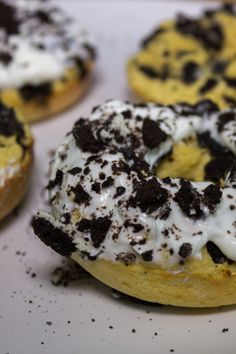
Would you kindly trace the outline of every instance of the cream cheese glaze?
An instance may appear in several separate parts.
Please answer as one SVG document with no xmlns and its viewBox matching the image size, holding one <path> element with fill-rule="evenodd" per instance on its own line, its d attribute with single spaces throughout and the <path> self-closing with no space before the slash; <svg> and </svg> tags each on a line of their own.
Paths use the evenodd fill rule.
<svg viewBox="0 0 236 354">
<path fill-rule="evenodd" d="M 68 253 L 78 251 L 90 260 L 101 258 L 114 261 L 119 260 L 128 264 L 141 261 L 164 265 L 172 265 L 183 261 L 189 257 L 201 257 L 202 248 L 210 241 L 217 245 L 224 255 L 236 262 L 236 174 L 234 170 L 226 177 L 224 188 L 210 182 L 196 183 L 182 180 L 167 178 L 161 181 L 152 173 L 159 159 L 171 150 L 173 144 L 196 133 L 201 134 L 208 134 L 221 145 L 226 147 L 236 154 L 236 110 L 219 112 L 214 104 L 206 100 L 193 107 L 183 104 L 167 107 L 154 104 L 135 105 L 118 101 L 108 101 L 104 104 L 94 108 L 89 120 L 80 119 L 59 146 L 51 163 L 50 181 L 48 186 L 50 203 L 50 211 L 40 211 L 34 219 L 33 225 L 35 232 L 46 243 L 60 252 L 60 246 L 56 245 L 59 241 L 59 232 L 73 244 Z M 50 241 L 53 230 L 56 236 Z"/>
<path fill-rule="evenodd" d="M 75 20 L 66 15 L 49 1 L 36 0 L 32 1 L 24 0 L 0 0 L 0 89 L 9 88 L 18 88 L 27 84 L 37 85 L 42 83 L 49 82 L 62 78 L 66 70 L 75 67 L 79 61 L 91 60 L 94 54 L 94 48 L 92 39 L 86 30 Z"/>
</svg>

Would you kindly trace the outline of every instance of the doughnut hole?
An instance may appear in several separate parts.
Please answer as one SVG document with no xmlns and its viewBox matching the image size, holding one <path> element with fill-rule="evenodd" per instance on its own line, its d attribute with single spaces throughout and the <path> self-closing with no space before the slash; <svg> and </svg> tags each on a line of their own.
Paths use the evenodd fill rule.
<svg viewBox="0 0 236 354">
<path fill-rule="evenodd" d="M 158 166 L 156 172 L 158 178 L 163 178 L 167 177 L 176 178 L 181 178 L 197 182 L 205 181 L 205 167 L 211 159 L 208 149 L 200 147 L 195 136 L 194 136 L 177 143 L 173 147 L 171 153 L 164 157 Z"/>
</svg>

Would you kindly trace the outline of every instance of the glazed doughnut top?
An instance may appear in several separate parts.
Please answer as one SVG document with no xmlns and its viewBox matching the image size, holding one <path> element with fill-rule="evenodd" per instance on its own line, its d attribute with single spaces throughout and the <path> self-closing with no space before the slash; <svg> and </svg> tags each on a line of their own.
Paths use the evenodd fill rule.
<svg viewBox="0 0 236 354">
<path fill-rule="evenodd" d="M 36 0 L 0 0 L 0 89 L 11 88 L 18 88 L 28 84 L 36 85 L 53 81 L 62 78 L 66 70 L 71 68 L 78 67 L 82 78 L 86 73 L 84 62 L 89 60 L 93 60 L 95 52 L 91 39 L 87 31 L 85 30 L 74 20 L 65 15 L 61 10 L 53 5 L 50 1 Z"/>
<path fill-rule="evenodd" d="M 27 125 L 21 122 L 19 118 L 16 115 L 13 109 L 7 107 L 0 103 L 0 187 L 3 187 L 8 178 L 12 177 L 14 174 L 20 170 L 20 165 L 27 155 L 28 151 L 32 144 L 32 138 L 31 134 Z"/>
<path fill-rule="evenodd" d="M 164 178 L 156 178 L 155 169 L 161 158 L 170 152 L 174 144 L 194 134 L 208 140 L 216 147 L 226 149 L 235 159 L 236 149 L 236 110 L 219 111 L 216 105 L 209 101 L 202 101 L 194 106 L 183 104 L 172 106 L 163 106 L 155 104 L 132 104 L 113 100 L 93 109 L 90 120 L 81 118 L 75 124 L 72 130 L 61 143 L 51 163 L 51 171 L 49 185 L 50 211 L 40 211 L 33 221 L 34 231 L 44 242 L 63 255 L 69 255 L 76 251 L 91 261 L 99 258 L 123 262 L 127 265 L 136 262 L 145 262 L 163 265 L 173 265 L 183 262 L 190 257 L 201 258 L 201 250 L 209 242 L 217 246 L 218 251 L 231 260 L 236 261 L 236 170 L 224 171 L 227 175 L 222 185 L 210 182 L 193 182 L 181 179 Z"/>
</svg>

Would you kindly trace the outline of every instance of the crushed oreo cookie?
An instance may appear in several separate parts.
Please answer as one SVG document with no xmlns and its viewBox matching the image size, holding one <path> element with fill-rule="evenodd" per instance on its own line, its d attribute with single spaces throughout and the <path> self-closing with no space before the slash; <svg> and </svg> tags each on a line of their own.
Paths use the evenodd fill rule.
<svg viewBox="0 0 236 354">
<path fill-rule="evenodd" d="M 78 227 L 78 231 L 83 232 L 90 232 L 91 240 L 95 248 L 99 248 L 102 242 L 103 242 L 110 227 L 112 222 L 111 221 L 108 217 L 98 217 L 100 218 L 88 220 L 90 219 L 83 219 L 79 222 Z"/>
<path fill-rule="evenodd" d="M 32 221 L 32 226 L 34 230 L 34 232 L 41 240 L 43 242 L 48 246 L 49 246 L 55 251 L 63 256 L 70 256 L 70 254 L 76 251 L 76 247 L 69 235 L 60 229 L 54 226 L 51 222 L 40 217 L 34 217 Z"/>
<path fill-rule="evenodd" d="M 158 123 L 148 118 L 145 118 L 143 122 L 142 133 L 143 142 L 147 147 L 152 149 L 160 146 L 160 144 L 166 140 L 168 136 L 160 127 Z"/>
</svg>

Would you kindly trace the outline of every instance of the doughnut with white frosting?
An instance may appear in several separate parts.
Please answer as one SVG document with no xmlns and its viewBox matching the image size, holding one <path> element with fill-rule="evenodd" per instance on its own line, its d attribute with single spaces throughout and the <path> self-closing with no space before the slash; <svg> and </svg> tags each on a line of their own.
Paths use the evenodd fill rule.
<svg viewBox="0 0 236 354">
<path fill-rule="evenodd" d="M 232 263 L 236 261 L 236 202 L 235 174 L 232 169 L 222 186 L 211 182 L 191 182 L 183 179 L 157 178 L 154 171 L 160 159 L 170 151 L 174 144 L 194 134 L 206 136 L 234 156 L 236 152 L 236 111 L 232 110 L 220 112 L 215 104 L 205 100 L 194 106 L 185 105 L 163 106 L 152 104 L 135 105 L 118 101 L 109 101 L 104 104 L 94 108 L 89 121 L 81 118 L 59 146 L 51 163 L 51 171 L 49 185 L 50 212 L 40 210 L 33 222 L 34 231 L 44 242 L 63 255 L 70 255 L 99 279 L 112 286 L 129 294 L 146 300 L 188 306 L 212 306 L 234 302 L 231 297 L 208 302 L 211 296 L 199 301 L 196 297 L 188 300 L 169 299 L 167 293 L 173 291 L 173 287 L 166 290 L 166 298 L 159 295 L 160 289 L 150 296 L 148 291 L 142 293 L 144 274 L 134 281 L 142 284 L 140 288 L 132 283 L 132 279 L 129 278 L 130 287 L 124 286 L 126 274 L 130 278 L 136 268 L 151 272 L 158 269 L 174 276 L 176 271 L 182 277 L 188 264 L 205 262 L 204 254 L 207 245 L 209 259 L 215 266 L 217 255 L 227 262 Z M 112 267 L 124 267 L 124 279 L 110 279 L 95 270 L 103 263 L 111 264 L 107 271 L 112 273 Z"/>
<path fill-rule="evenodd" d="M 12 211 L 22 199 L 27 189 L 29 180 L 32 162 L 32 150 L 33 140 L 28 126 L 22 122 L 20 118 L 13 109 L 7 107 L 0 103 L 0 221 Z"/>
<path fill-rule="evenodd" d="M 92 64 L 95 58 L 95 50 L 92 39 L 88 33 L 76 20 L 69 17 L 59 8 L 49 1 L 37 0 L 32 1 L 22 0 L 0 0 L 0 95 L 5 102 L 22 110 L 27 120 L 36 120 L 52 114 L 73 103 L 79 96 L 92 68 Z"/>
</svg>

